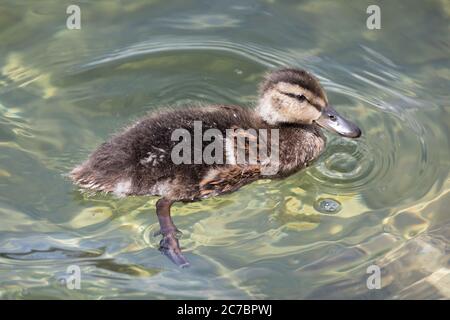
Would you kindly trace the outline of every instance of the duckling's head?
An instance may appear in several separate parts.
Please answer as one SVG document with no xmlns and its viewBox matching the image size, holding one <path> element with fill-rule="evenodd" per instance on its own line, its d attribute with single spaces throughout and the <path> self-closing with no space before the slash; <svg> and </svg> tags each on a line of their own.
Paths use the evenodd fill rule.
<svg viewBox="0 0 450 320">
<path fill-rule="evenodd" d="M 347 137 L 356 138 L 361 135 L 361 130 L 353 123 L 343 118 L 330 106 L 326 95 L 318 80 L 311 74 L 303 70 L 287 68 L 274 71 L 268 74 L 261 86 L 260 91 L 260 101 L 257 109 L 263 120 L 270 124 L 275 125 L 282 123 L 296 123 L 308 125 L 318 125 Z"/>
</svg>

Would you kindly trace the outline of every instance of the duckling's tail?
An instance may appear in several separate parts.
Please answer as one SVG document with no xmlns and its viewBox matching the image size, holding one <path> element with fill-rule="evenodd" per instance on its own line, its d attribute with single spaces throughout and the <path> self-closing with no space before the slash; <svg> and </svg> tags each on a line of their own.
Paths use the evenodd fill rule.
<svg viewBox="0 0 450 320">
<path fill-rule="evenodd" d="M 86 162 L 82 164 L 75 167 L 68 175 L 73 182 L 79 186 L 83 188 L 96 190 L 101 188 L 101 185 L 95 180 L 97 180 L 93 171 L 89 169 L 89 165 Z"/>
<path fill-rule="evenodd" d="M 90 169 L 89 161 L 85 161 L 87 162 L 75 167 L 68 175 L 71 180 L 76 184 L 82 188 L 87 189 L 94 191 L 98 191 L 109 192 L 113 191 L 113 187 L 115 179 L 111 177 L 107 178 L 105 174 L 100 174 L 91 168 Z"/>
<path fill-rule="evenodd" d="M 75 168 L 67 175 L 72 179 L 74 183 L 83 188 L 94 191 L 113 192 L 119 195 L 126 195 L 131 193 L 132 189 L 132 168 L 129 166 L 132 161 L 132 153 L 124 147 L 117 147 L 117 143 L 108 142 L 103 144 L 89 156 L 87 160 Z"/>
</svg>

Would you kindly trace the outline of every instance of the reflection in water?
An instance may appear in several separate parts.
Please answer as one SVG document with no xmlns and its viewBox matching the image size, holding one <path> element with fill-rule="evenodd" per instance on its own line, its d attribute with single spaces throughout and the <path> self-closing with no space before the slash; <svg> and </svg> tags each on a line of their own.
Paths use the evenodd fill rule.
<svg viewBox="0 0 450 320">
<path fill-rule="evenodd" d="M 10 298 L 315 298 L 449 298 L 448 240 L 449 236 L 449 117 L 448 112 L 450 69 L 446 38 L 450 8 L 445 2 L 425 1 L 410 2 L 407 9 L 399 3 L 383 4 L 383 29 L 371 32 L 361 25 L 367 4 L 342 5 L 328 0 L 285 3 L 254 1 L 245 4 L 213 1 L 207 9 L 186 1 L 163 2 L 138 0 L 133 2 L 99 1 L 81 6 L 85 20 L 80 31 L 69 31 L 61 22 L 63 9 L 53 3 L 14 5 L 10 2 L 0 5 L 0 109 L 0 298 Z M 173 207 L 174 217 L 183 234 L 181 243 L 193 267 L 182 271 L 175 268 L 156 249 L 159 240 L 152 235 L 157 228 L 154 206 L 156 199 L 141 197 L 119 199 L 103 194 L 86 194 L 74 189 L 64 175 L 109 135 L 153 108 L 199 102 L 253 105 L 258 83 L 265 70 L 280 66 L 303 67 L 318 75 L 336 109 L 363 128 L 363 138 L 351 140 L 329 135 L 326 152 L 308 169 L 282 181 L 259 181 L 231 195 Z M 82 290 L 68 290 L 62 283 L 69 265 L 79 265 L 82 277 Z M 373 263 L 382 268 L 382 290 L 367 290 L 366 268 Z"/>
</svg>

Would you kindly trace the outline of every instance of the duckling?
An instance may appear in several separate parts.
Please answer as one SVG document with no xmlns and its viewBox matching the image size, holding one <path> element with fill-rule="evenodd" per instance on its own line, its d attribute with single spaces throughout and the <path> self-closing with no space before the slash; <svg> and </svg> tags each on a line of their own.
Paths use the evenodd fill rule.
<svg viewBox="0 0 450 320">
<path fill-rule="evenodd" d="M 189 202 L 236 191 L 241 187 L 262 178 L 284 178 L 306 167 L 318 157 L 325 147 L 326 139 L 320 128 L 326 128 L 348 138 L 358 138 L 362 131 L 353 123 L 341 117 L 329 103 L 326 95 L 318 80 L 308 71 L 290 68 L 284 68 L 267 73 L 260 86 L 260 96 L 256 107 L 252 108 L 230 105 L 189 106 L 150 113 L 104 143 L 88 157 L 86 161 L 72 170 L 69 176 L 81 188 L 110 193 L 120 196 L 143 195 L 155 195 L 161 197 L 156 203 L 156 213 L 160 227 L 160 251 L 179 267 L 188 267 L 189 263 L 182 253 L 179 243 L 179 232 L 171 217 L 170 208 L 176 202 Z M 195 127 L 200 121 L 203 130 L 214 129 L 214 139 L 222 149 L 224 161 L 209 162 L 203 161 L 174 161 L 174 151 L 180 140 L 174 139 L 173 134 L 177 129 L 195 136 Z M 247 155 L 251 154 L 248 141 L 257 141 L 258 148 L 276 135 L 275 143 L 271 147 L 271 155 L 277 153 L 277 158 L 257 157 L 257 162 L 237 161 L 236 149 L 233 143 L 235 137 L 242 133 L 249 140 L 241 147 Z M 265 139 L 256 137 L 249 133 L 251 129 L 269 132 Z M 202 140 L 201 144 L 194 145 L 194 151 L 205 151 L 209 144 Z M 276 163 L 277 170 L 270 175 L 264 174 L 264 169 Z M 183 150 L 184 156 L 190 157 L 189 151 Z M 227 135 L 230 130 L 234 134 Z M 221 148 L 214 152 L 219 153 Z"/>
</svg>

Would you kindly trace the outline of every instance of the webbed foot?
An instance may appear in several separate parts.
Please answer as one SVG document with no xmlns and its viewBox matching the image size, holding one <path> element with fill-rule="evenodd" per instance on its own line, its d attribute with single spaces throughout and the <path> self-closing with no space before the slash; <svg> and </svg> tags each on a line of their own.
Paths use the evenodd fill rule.
<svg viewBox="0 0 450 320">
<path fill-rule="evenodd" d="M 157 214 L 161 230 L 155 235 L 159 234 L 163 236 L 163 238 L 160 242 L 160 246 L 159 250 L 165 255 L 174 263 L 178 266 L 182 268 L 189 267 L 189 263 L 182 253 L 180 248 L 178 239 L 182 236 L 181 232 L 177 229 L 172 220 L 170 214 L 170 208 L 173 202 L 174 201 L 164 198 L 160 198 L 156 204 Z"/>
<path fill-rule="evenodd" d="M 181 251 L 179 244 L 179 240 L 178 240 L 181 236 L 181 232 L 177 230 L 173 230 L 165 233 L 160 232 L 157 234 L 162 234 L 163 238 L 160 242 L 159 250 L 166 256 L 174 263 L 178 266 L 182 268 L 186 268 L 190 266 L 190 264 L 184 256 Z"/>
</svg>

